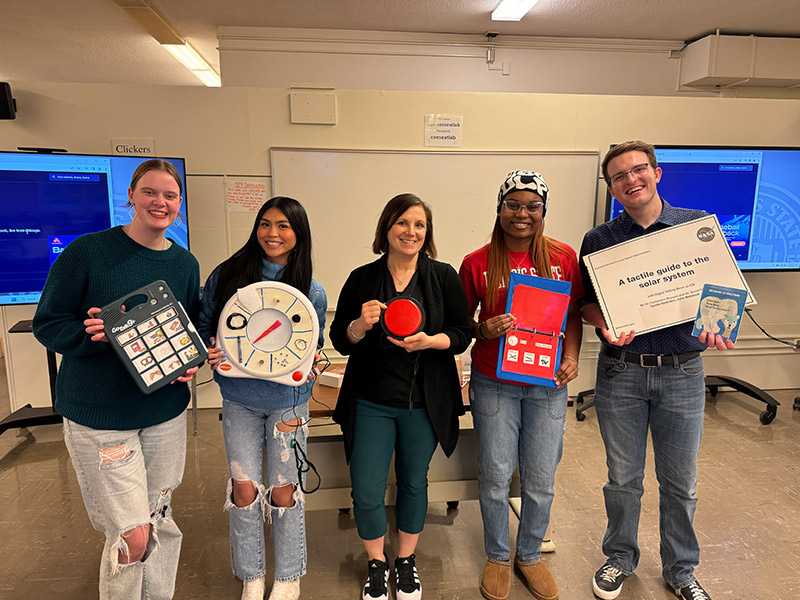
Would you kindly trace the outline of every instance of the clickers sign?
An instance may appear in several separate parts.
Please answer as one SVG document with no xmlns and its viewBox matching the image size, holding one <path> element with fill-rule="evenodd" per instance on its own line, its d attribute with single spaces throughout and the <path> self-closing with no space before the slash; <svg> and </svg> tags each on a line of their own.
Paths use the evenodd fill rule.
<svg viewBox="0 0 800 600">
<path fill-rule="evenodd" d="M 117 144 L 115 147 L 115 152 L 121 154 L 136 154 L 151 155 L 153 152 L 152 147 L 146 146 L 139 146 L 132 144 L 131 145 L 125 144 Z"/>
<path fill-rule="evenodd" d="M 127 138 L 123 139 L 112 139 L 112 148 L 113 154 L 118 155 L 151 156 L 155 156 L 155 143 L 154 139 L 148 138 Z"/>
</svg>

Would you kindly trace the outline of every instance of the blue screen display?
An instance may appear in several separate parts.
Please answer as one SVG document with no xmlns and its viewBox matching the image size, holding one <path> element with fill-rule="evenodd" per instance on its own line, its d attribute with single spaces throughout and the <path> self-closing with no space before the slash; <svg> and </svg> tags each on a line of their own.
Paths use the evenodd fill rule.
<svg viewBox="0 0 800 600">
<path fill-rule="evenodd" d="M 800 269 L 800 176 L 800 149 L 780 148 L 687 147 L 659 146 L 655 151 L 662 174 L 658 187 L 659 195 L 673 206 L 698 209 L 716 214 L 731 249 L 742 271 L 788 271 Z M 609 220 L 621 215 L 623 206 L 609 194 L 607 216 Z"/>
<path fill-rule="evenodd" d="M 131 176 L 138 165 L 153 157 L 109 156 L 0 152 L 0 285 L 0 305 L 38 303 L 50 267 L 63 249 L 73 240 L 81 235 L 129 223 L 131 219 L 127 204 Z M 167 158 L 176 168 L 182 179 L 184 201 L 180 208 L 181 224 L 170 226 L 166 235 L 182 246 L 189 249 L 185 166 L 184 159 Z"/>
</svg>

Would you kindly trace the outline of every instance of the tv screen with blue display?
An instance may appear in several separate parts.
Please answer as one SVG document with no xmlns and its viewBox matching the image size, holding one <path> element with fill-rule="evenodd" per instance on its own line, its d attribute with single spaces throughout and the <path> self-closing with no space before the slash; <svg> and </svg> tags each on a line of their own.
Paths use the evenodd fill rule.
<svg viewBox="0 0 800 600">
<path fill-rule="evenodd" d="M 19 152 L 0 152 L 0 298 L 0 305 L 30 304 L 38 302 L 51 265 L 69 243 L 81 235 L 129 223 L 128 190 L 133 172 L 139 164 L 154 157 L 98 155 L 46 154 Z M 175 166 L 182 179 L 183 201 L 180 211 L 181 222 L 170 227 L 165 235 L 187 249 L 189 245 L 185 164 L 183 158 L 164 158 Z"/>
<path fill-rule="evenodd" d="M 800 269 L 800 148 L 681 146 L 656 146 L 656 156 L 663 175 L 657 187 L 661 197 L 676 207 L 700 209 L 716 215 L 739 266 L 743 271 L 794 271 Z M 623 206 L 609 194 L 606 215 L 608 221 L 623 213 Z"/>
</svg>

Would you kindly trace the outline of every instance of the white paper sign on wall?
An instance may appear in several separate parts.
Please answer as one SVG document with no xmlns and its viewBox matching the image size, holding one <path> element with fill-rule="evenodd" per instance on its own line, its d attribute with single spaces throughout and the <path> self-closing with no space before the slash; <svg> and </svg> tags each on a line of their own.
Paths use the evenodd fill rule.
<svg viewBox="0 0 800 600">
<path fill-rule="evenodd" d="M 226 177 L 225 185 L 225 189 L 228 211 L 235 212 L 247 212 L 256 213 L 267 199 L 267 194 L 266 183 L 262 180 L 249 178 L 231 177 Z"/>
<path fill-rule="evenodd" d="M 440 146 L 449 147 L 457 147 L 462 145 L 463 115 L 425 114 L 424 134 L 426 147 Z"/>
</svg>

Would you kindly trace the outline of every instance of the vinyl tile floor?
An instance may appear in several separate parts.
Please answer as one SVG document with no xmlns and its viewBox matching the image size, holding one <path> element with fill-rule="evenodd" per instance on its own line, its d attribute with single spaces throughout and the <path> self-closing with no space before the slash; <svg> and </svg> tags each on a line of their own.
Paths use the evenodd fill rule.
<svg viewBox="0 0 800 600">
<path fill-rule="evenodd" d="M 714 599 L 800 600 L 800 412 L 791 410 L 797 389 L 771 392 L 782 404 L 772 425 L 759 423 L 760 404 L 736 392 L 722 392 L 707 401 L 695 527 L 703 549 L 697 577 Z M 91 528 L 58 425 L 9 430 L 0 436 L 0 599 L 28 599 L 33 597 L 72 600 L 96 598 L 101 535 Z M 222 512 L 227 467 L 217 410 L 199 410 L 197 436 L 189 432 L 185 479 L 173 497 L 174 517 L 185 534 L 175 599 L 239 599 L 241 585 L 230 570 L 227 514 Z M 550 530 L 557 552 L 542 556 L 560 586 L 561 600 L 592 599 L 591 577 L 604 560 L 600 546 L 605 527 L 602 488 L 605 478 L 604 454 L 594 411 L 588 411 L 586 421 L 578 422 L 569 408 L 563 458 L 558 473 Z M 417 562 L 426 600 L 480 599 L 479 581 L 484 562 L 480 509 L 472 499 L 451 510 L 445 503 L 431 503 L 417 552 Z M 359 599 L 366 568 L 366 555 L 356 533 L 353 516 L 334 509 L 307 512 L 309 573 L 302 579 L 301 597 L 312 600 Z M 641 561 L 635 574 L 627 579 L 619 600 L 675 598 L 661 580 L 658 547 L 658 510 L 657 485 L 650 456 L 640 523 Z M 519 577 L 513 576 L 510 600 L 532 599 Z M 5 380 L 0 381 L 0 418 L 9 414 Z M 511 512 L 511 534 L 514 539 L 517 521 Z M 396 548 L 396 535 L 389 534 L 390 548 Z M 389 508 L 390 529 L 395 517 Z"/>
</svg>

